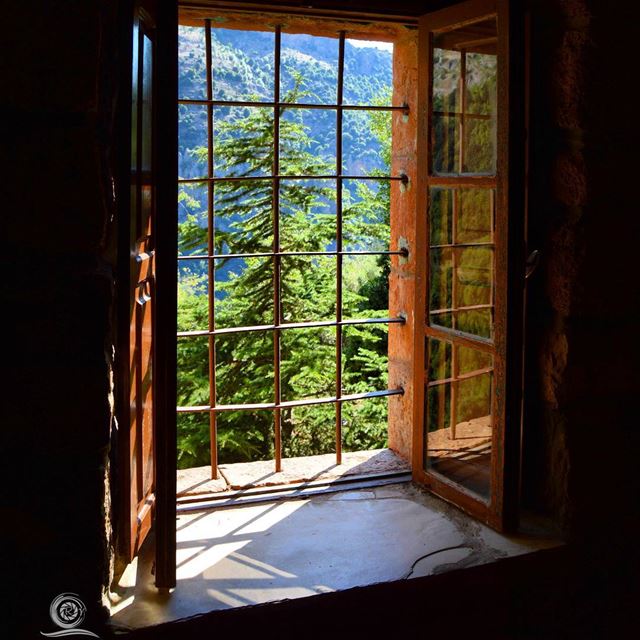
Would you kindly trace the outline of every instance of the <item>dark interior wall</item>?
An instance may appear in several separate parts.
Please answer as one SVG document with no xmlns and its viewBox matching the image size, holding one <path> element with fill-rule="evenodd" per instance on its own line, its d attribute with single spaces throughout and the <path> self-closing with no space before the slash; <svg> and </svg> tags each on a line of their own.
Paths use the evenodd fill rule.
<svg viewBox="0 0 640 640">
<path fill-rule="evenodd" d="M 4 7 L 0 36 L 0 128 L 2 236 L 2 299 L 4 336 L 2 353 L 1 458 L 0 517 L 3 529 L 0 591 L 8 613 L 0 624 L 3 631 L 19 620 L 29 624 L 36 638 L 40 630 L 52 630 L 48 614 L 50 600 L 62 592 L 78 592 L 94 617 L 103 614 L 99 600 L 110 571 L 109 536 L 108 449 L 111 425 L 109 351 L 113 272 L 104 255 L 111 212 L 109 164 L 111 107 L 116 78 L 104 65 L 112 61 L 113 3 L 81 0 L 43 2 L 29 0 Z"/>
<path fill-rule="evenodd" d="M 529 364 L 527 374 L 525 489 L 530 504 L 549 509 L 572 541 L 588 544 L 594 553 L 610 554 L 614 548 L 623 548 L 638 520 L 636 457 L 639 451 L 637 405 L 640 394 L 638 320 L 640 285 L 634 274 L 634 250 L 640 230 L 636 191 L 632 174 L 638 137 L 633 100 L 629 100 L 631 44 L 638 36 L 637 8 L 628 3 L 611 4 L 597 0 L 532 1 L 532 87 L 530 247 L 542 249 L 541 266 L 531 281 L 529 296 Z"/>
<path fill-rule="evenodd" d="M 4 14 L 0 35 L 2 193 L 2 277 L 5 341 L 3 352 L 2 453 L 2 603 L 13 619 L 26 620 L 35 632 L 46 627 L 50 600 L 64 590 L 80 593 L 94 616 L 100 616 L 100 593 L 109 576 L 109 538 L 106 473 L 111 422 L 110 329 L 114 263 L 109 252 L 112 207 L 110 194 L 111 108 L 119 79 L 112 65 L 116 59 L 114 3 L 99 0 L 21 1 Z M 530 230 L 531 247 L 541 247 L 544 259 L 530 286 L 525 477 L 527 504 L 550 511 L 587 558 L 599 553 L 609 567 L 633 550 L 629 543 L 638 521 L 638 482 L 635 472 L 638 441 L 636 406 L 640 391 L 636 364 L 640 359 L 637 331 L 639 281 L 635 269 L 639 226 L 633 175 L 638 134 L 632 75 L 637 10 L 629 3 L 616 3 L 615 11 L 601 0 L 532 0 L 532 135 Z M 626 561 L 615 565 L 614 576 L 635 565 Z M 418 13 L 414 2 L 397 10 Z"/>
</svg>

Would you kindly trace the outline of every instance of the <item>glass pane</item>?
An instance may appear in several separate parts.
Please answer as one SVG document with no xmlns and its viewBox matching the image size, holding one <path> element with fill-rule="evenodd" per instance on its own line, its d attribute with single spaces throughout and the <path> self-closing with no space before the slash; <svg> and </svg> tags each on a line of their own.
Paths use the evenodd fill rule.
<svg viewBox="0 0 640 640">
<path fill-rule="evenodd" d="M 459 116 L 439 115 L 434 114 L 432 122 L 432 135 L 431 139 L 432 147 L 432 152 L 433 172 L 437 174 L 460 173 L 460 121 Z"/>
<path fill-rule="evenodd" d="M 387 251 L 390 247 L 390 185 L 388 181 L 366 180 L 343 180 L 343 248 L 347 251 Z"/>
<path fill-rule="evenodd" d="M 286 102 L 312 104 L 337 104 L 338 38 L 319 37 L 306 34 L 291 34 L 283 33 L 281 39 L 281 101 Z"/>
<path fill-rule="evenodd" d="M 459 51 L 451 50 L 437 46 L 438 38 L 436 38 L 436 45 L 433 51 L 433 112 L 456 113 L 460 111 L 460 89 L 461 67 L 461 55 Z"/>
<path fill-rule="evenodd" d="M 262 107 L 215 107 L 213 111 L 214 125 L 214 176 L 219 177 L 267 176 L 272 174 L 273 164 L 273 109 Z"/>
<path fill-rule="evenodd" d="M 335 327 L 328 328 L 288 329 L 281 332 L 281 395 L 283 401 L 291 401 L 312 398 L 333 397 L 336 391 L 335 382 L 336 377 L 335 368 Z"/>
<path fill-rule="evenodd" d="M 282 251 L 318 251 L 335 250 L 336 242 L 336 180 L 280 180 L 280 247 Z"/>
<path fill-rule="evenodd" d="M 496 168 L 496 143 L 495 120 L 475 119 L 469 117 L 465 120 L 464 131 L 464 155 L 462 172 L 476 174 L 495 174 Z"/>
<path fill-rule="evenodd" d="M 180 255 L 201 254 L 207 255 L 208 190 L 208 183 L 181 183 L 178 187 L 178 250 Z"/>
<path fill-rule="evenodd" d="M 490 484 L 492 420 L 491 416 L 493 356 L 470 348 L 442 343 L 436 340 L 429 340 L 430 361 L 429 368 L 429 382 L 426 395 L 427 468 L 440 474 L 488 500 Z M 454 378 L 451 382 L 433 384 L 437 379 L 442 380 L 444 376 Z"/>
<path fill-rule="evenodd" d="M 453 205 L 453 190 L 441 188 L 431 188 L 430 195 L 428 216 L 429 220 L 429 242 L 431 246 L 438 245 L 445 245 L 453 243 L 452 227 Z"/>
<path fill-rule="evenodd" d="M 429 274 L 429 301 L 428 299 L 429 310 L 431 314 L 438 311 L 441 313 L 452 308 L 453 299 L 452 295 L 453 291 L 453 250 L 449 248 L 430 249 Z M 434 318 L 440 317 L 438 313 Z"/>
<path fill-rule="evenodd" d="M 389 309 L 388 298 L 390 262 L 389 256 L 364 255 L 366 256 L 344 256 L 343 261 L 342 294 L 343 298 L 342 312 L 344 319 L 375 317 L 388 317 Z"/>
<path fill-rule="evenodd" d="M 336 256 L 283 256 L 281 262 L 281 297 L 282 319 L 283 323 L 292 323 L 312 321 L 335 320 L 336 288 Z"/>
<path fill-rule="evenodd" d="M 261 411 L 229 411 L 219 412 L 216 417 L 217 429 L 218 458 L 219 464 L 264 460 L 273 460 L 274 452 L 274 410 L 263 410 Z"/>
<path fill-rule="evenodd" d="M 206 99 L 206 55 L 205 32 L 204 26 L 198 27 L 184 26 L 180 25 L 178 29 L 178 97 L 184 99 Z"/>
<path fill-rule="evenodd" d="M 216 360 L 216 382 L 217 404 L 271 403 L 274 397 L 274 372 L 273 331 L 263 331 L 259 332 L 219 335 L 215 337 Z"/>
<path fill-rule="evenodd" d="M 489 353 L 457 344 L 456 348 L 458 361 L 458 374 L 461 375 L 469 374 L 483 370 L 492 368 L 493 364 L 493 357 Z"/>
<path fill-rule="evenodd" d="M 233 258 L 215 260 L 215 319 L 217 328 L 250 326 L 272 324 L 274 320 L 273 305 L 273 260 L 268 258 Z"/>
<path fill-rule="evenodd" d="M 215 249 L 216 253 L 262 253 L 271 251 L 273 244 L 272 194 L 273 188 L 271 180 L 256 180 L 252 181 L 222 181 L 216 183 L 214 193 Z"/>
<path fill-rule="evenodd" d="M 275 37 L 273 32 L 213 28 L 212 33 L 212 54 L 213 100 L 251 101 L 273 101 L 274 85 L 274 55 Z"/>
<path fill-rule="evenodd" d="M 496 170 L 497 67 L 496 44 L 496 23 L 494 19 L 465 25 L 455 30 L 435 34 L 433 55 L 432 132 L 432 168 L 435 173 L 448 174 L 494 174 Z"/>
<path fill-rule="evenodd" d="M 335 405 L 330 404 L 289 408 L 282 410 L 282 439 L 283 457 L 288 458 L 292 457 L 316 455 L 334 453 L 336 449 L 335 442 Z M 335 457 L 328 465 L 333 466 L 335 462 Z"/>
<path fill-rule="evenodd" d="M 285 175 L 336 175 L 336 114 L 334 109 L 298 109 L 290 108 L 283 110 L 280 122 L 280 174 Z"/>
<path fill-rule="evenodd" d="M 207 177 L 207 107 L 202 105 L 180 104 L 178 108 L 178 174 L 180 178 L 186 178 Z"/>
<path fill-rule="evenodd" d="M 429 338 L 427 342 L 427 352 L 426 356 L 427 368 L 427 378 L 429 382 L 447 379 L 451 377 L 452 373 L 451 368 L 451 363 L 452 343 L 436 339 Z"/>
<path fill-rule="evenodd" d="M 481 114 L 495 116 L 497 109 L 496 103 L 497 97 L 497 57 L 495 53 L 480 53 L 469 51 L 466 55 L 466 90 L 467 114 Z M 495 43 L 483 45 L 488 48 L 495 48 Z M 486 22 L 486 28 L 491 31 L 491 22 Z M 495 24 L 492 30 L 495 38 Z"/>
<path fill-rule="evenodd" d="M 493 291 L 493 249 L 489 247 L 468 247 L 456 249 L 456 290 L 455 303 L 457 308 L 480 305 L 492 305 Z"/>
<path fill-rule="evenodd" d="M 429 220 L 430 245 L 481 243 L 491 243 L 493 236 L 494 205 L 493 190 L 464 188 L 457 189 L 441 188 L 430 189 Z M 454 209 L 457 214 L 454 222 Z"/>
<path fill-rule="evenodd" d="M 343 103 L 350 105 L 391 105 L 391 100 L 393 49 L 393 44 L 386 42 L 351 39 L 345 40 Z"/>
<path fill-rule="evenodd" d="M 353 110 L 345 110 L 343 114 L 343 159 L 342 166 L 344 175 L 386 175 L 390 174 L 391 146 L 391 113 Z"/>
<path fill-rule="evenodd" d="M 481 309 L 462 311 L 456 312 L 456 324 L 455 328 L 461 331 L 480 337 L 489 339 L 493 339 L 493 312 L 491 308 Z"/>
<path fill-rule="evenodd" d="M 494 211 L 494 203 L 493 190 L 487 189 L 457 189 L 458 199 L 458 213 L 456 231 L 456 243 L 488 243 L 493 241 Z"/>
</svg>

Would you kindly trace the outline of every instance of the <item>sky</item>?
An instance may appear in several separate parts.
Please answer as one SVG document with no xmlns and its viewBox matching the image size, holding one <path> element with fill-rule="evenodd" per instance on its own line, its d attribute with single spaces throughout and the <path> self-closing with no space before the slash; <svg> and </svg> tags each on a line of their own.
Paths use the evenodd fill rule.
<svg viewBox="0 0 640 640">
<path fill-rule="evenodd" d="M 353 39 L 348 39 L 349 44 L 359 48 L 371 47 L 391 52 L 393 49 L 393 45 L 392 43 L 376 41 L 359 40 Z"/>
</svg>

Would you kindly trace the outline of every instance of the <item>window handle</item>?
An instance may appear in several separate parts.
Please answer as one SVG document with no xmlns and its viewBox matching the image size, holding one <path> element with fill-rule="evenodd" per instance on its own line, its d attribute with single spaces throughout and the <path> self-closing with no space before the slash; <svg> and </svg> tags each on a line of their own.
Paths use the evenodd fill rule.
<svg viewBox="0 0 640 640">
<path fill-rule="evenodd" d="M 529 255 L 526 260 L 525 267 L 525 280 L 527 280 L 531 277 L 538 267 L 540 263 L 541 251 L 537 249 L 532 251 Z"/>
</svg>

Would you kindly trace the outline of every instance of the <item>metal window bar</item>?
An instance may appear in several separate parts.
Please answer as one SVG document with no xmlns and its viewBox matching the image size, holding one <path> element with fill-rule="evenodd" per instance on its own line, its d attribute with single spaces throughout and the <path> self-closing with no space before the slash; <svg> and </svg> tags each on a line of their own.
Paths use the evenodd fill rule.
<svg viewBox="0 0 640 640">
<path fill-rule="evenodd" d="M 341 464 L 341 451 L 342 403 L 370 398 L 388 397 L 405 393 L 401 388 L 342 395 L 342 327 L 361 324 L 381 324 L 404 323 L 406 318 L 371 318 L 342 320 L 342 257 L 352 255 L 407 255 L 406 249 L 395 251 L 358 250 L 343 251 L 343 226 L 342 188 L 345 180 L 409 181 L 406 175 L 344 175 L 342 171 L 342 123 L 344 110 L 401 112 L 409 114 L 409 105 L 348 105 L 343 103 L 345 31 L 339 33 L 339 54 L 337 88 L 337 104 L 314 104 L 282 102 L 280 98 L 281 38 L 281 25 L 275 27 L 274 101 L 233 101 L 213 99 L 213 76 L 211 19 L 204 19 L 207 86 L 207 99 L 179 99 L 178 104 L 207 105 L 207 176 L 198 178 L 179 178 L 178 184 L 207 183 L 208 189 L 207 223 L 207 255 L 180 255 L 177 260 L 208 260 L 208 331 L 178 331 L 177 338 L 209 337 L 209 406 L 176 407 L 178 413 L 209 413 L 212 478 L 217 478 L 218 471 L 217 452 L 217 413 L 227 411 L 274 410 L 275 462 L 276 472 L 281 470 L 282 451 L 281 430 L 281 409 L 324 404 L 336 404 L 336 452 L 337 464 Z M 273 251 L 243 254 L 215 254 L 215 228 L 214 191 L 216 181 L 272 181 Z M 216 372 L 215 335 L 272 330 L 274 334 L 274 402 L 236 405 L 217 405 L 216 400 Z M 272 176 L 214 176 L 214 110 L 215 106 L 256 107 L 272 108 L 274 112 L 274 136 Z M 280 182 L 284 180 L 336 179 L 336 213 L 337 217 L 336 250 L 291 252 L 280 250 L 279 208 Z M 215 328 L 215 261 L 235 258 L 272 257 L 274 265 L 273 285 L 274 289 L 274 324 L 244 327 Z M 283 402 L 281 398 L 280 357 L 280 334 L 283 329 L 336 327 L 336 396 L 304 399 Z M 281 257 L 314 255 L 337 256 L 336 321 L 326 321 L 295 323 L 282 323 L 281 294 Z M 336 175 L 280 175 L 280 115 L 286 109 L 319 109 L 336 111 Z"/>
<path fill-rule="evenodd" d="M 341 253 L 343 249 L 343 203 L 342 199 L 343 179 L 342 143 L 343 109 L 344 64 L 345 44 L 345 31 L 340 31 L 339 37 L 338 73 L 337 84 L 336 135 L 336 247 L 338 253 L 336 259 L 336 362 L 336 396 L 339 400 L 342 396 L 342 303 L 343 257 Z M 336 464 L 342 464 L 342 404 L 337 402 L 335 408 Z"/>
<path fill-rule="evenodd" d="M 273 331 L 279 331 L 290 329 L 323 328 L 349 326 L 368 324 L 403 324 L 406 322 L 405 318 L 400 317 L 396 318 L 376 318 L 356 319 L 333 321 L 313 321 L 294 323 L 284 323 L 278 324 L 220 328 L 208 331 L 202 330 L 183 331 L 177 333 L 177 337 L 181 338 L 188 337 L 203 337 L 211 334 L 218 335 L 225 335 L 239 333 Z"/>
<path fill-rule="evenodd" d="M 240 253 L 218 254 L 209 255 L 205 254 L 195 254 L 179 255 L 177 260 L 222 260 L 240 258 L 267 258 L 277 255 L 283 257 L 325 256 L 333 256 L 337 255 L 348 256 L 352 255 L 356 256 L 379 255 L 393 255 L 408 256 L 408 250 L 405 248 L 395 251 L 371 250 L 337 251 L 328 250 L 326 251 L 286 251 L 274 252 Z M 471 245 L 469 246 L 494 246 L 493 245 Z"/>
<path fill-rule="evenodd" d="M 215 330 L 215 261 L 209 261 L 207 266 L 208 282 L 208 325 L 209 329 L 208 338 L 209 390 L 210 404 L 216 405 L 216 353 Z M 208 186 L 207 225 L 207 250 L 211 255 L 215 250 L 215 225 L 214 196 L 215 182 L 209 181 Z M 206 67 L 207 79 L 206 83 L 207 97 L 210 101 L 213 96 L 213 79 L 211 21 L 206 18 L 205 25 Z M 214 175 L 214 151 L 213 147 L 214 125 L 214 112 L 212 104 L 207 104 L 207 170 L 209 178 Z M 217 417 L 215 413 L 211 413 L 209 417 L 211 474 L 212 479 L 218 479 Z"/>
<path fill-rule="evenodd" d="M 259 181 L 271 181 L 275 178 L 282 180 L 336 180 L 338 176 L 325 174 L 295 175 L 283 174 L 279 175 L 251 176 L 206 176 L 191 178 L 179 178 L 178 184 L 194 183 L 219 182 L 225 182 L 238 181 L 242 182 Z M 408 177 L 403 174 L 397 176 L 385 175 L 344 175 L 340 176 L 344 180 L 357 180 L 400 181 L 407 185 Z"/>
<path fill-rule="evenodd" d="M 273 168 L 273 203 L 272 207 L 273 223 L 273 248 L 274 272 L 273 276 L 274 288 L 274 322 L 276 326 L 273 337 L 274 357 L 274 401 L 275 405 L 274 418 L 275 448 L 275 471 L 280 473 L 282 454 L 281 423 L 281 401 L 280 342 L 281 334 L 278 326 L 282 324 L 281 315 L 280 282 L 281 256 L 278 255 L 281 250 L 280 243 L 280 231 L 279 216 L 280 206 L 279 202 L 280 190 L 280 160 L 279 156 L 280 144 L 280 121 L 281 109 L 280 105 L 281 45 L 281 26 L 277 24 L 275 32 L 274 77 L 274 91 L 275 101 L 273 105 L 274 115 Z"/>
<path fill-rule="evenodd" d="M 226 405 L 177 407 L 178 413 L 191 413 L 237 411 L 244 410 L 250 411 L 265 410 L 279 410 L 283 408 L 288 408 L 345 402 L 373 398 L 385 397 L 404 394 L 404 389 L 400 388 L 396 389 L 390 389 L 337 396 L 318 398 L 311 398 L 275 403 L 265 403 Z"/>
<path fill-rule="evenodd" d="M 409 114 L 409 105 L 361 105 L 304 103 L 282 102 L 278 100 L 274 101 L 237 101 L 201 99 L 179 99 L 178 104 L 208 105 L 212 106 L 243 107 L 284 108 L 303 109 L 334 110 L 338 109 L 347 110 L 370 111 L 401 111 Z M 276 30 L 280 28 L 276 26 Z"/>
</svg>

